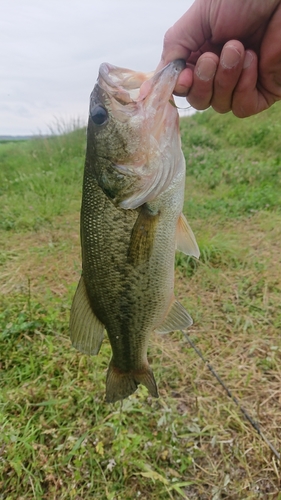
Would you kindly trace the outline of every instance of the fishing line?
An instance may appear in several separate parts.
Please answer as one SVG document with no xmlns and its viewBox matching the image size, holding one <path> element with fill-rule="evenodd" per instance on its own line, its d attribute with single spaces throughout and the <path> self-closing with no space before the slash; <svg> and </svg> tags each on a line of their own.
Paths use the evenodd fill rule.
<svg viewBox="0 0 281 500">
<path fill-rule="evenodd" d="M 241 405 L 237 399 L 228 388 L 209 362 L 207 360 L 189 337 L 183 330 L 180 330 L 187 341 L 207 367 L 212 374 L 217 380 L 223 388 L 229 397 L 236 405 L 244 416 L 267 445 L 278 460 L 280 461 L 281 455 L 263 433 L 260 428 L 258 423 L 255 421 L 253 419 Z"/>
</svg>

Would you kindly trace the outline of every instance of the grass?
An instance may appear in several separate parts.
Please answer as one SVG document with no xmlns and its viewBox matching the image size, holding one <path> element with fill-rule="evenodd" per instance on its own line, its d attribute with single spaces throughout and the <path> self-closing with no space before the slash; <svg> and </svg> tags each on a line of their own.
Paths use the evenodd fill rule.
<svg viewBox="0 0 281 500">
<path fill-rule="evenodd" d="M 78 129 L 62 136 L 38 139 L 17 144 L 13 143 L 0 143 L 0 194 L 1 198 L 0 219 L 0 228 L 7 230 L 36 230 L 47 223 L 51 223 L 53 218 L 72 210 L 79 210 L 80 203 L 78 185 L 81 193 L 81 179 L 82 159 L 85 149 L 85 129 Z"/>
<path fill-rule="evenodd" d="M 152 337 L 149 356 L 159 386 L 160 400 L 151 399 L 144 386 L 121 404 L 109 405 L 104 402 L 105 376 L 110 356 L 110 344 L 105 340 L 99 356 L 91 358 L 81 355 L 71 347 L 68 334 L 69 309 L 80 271 L 79 212 L 85 144 L 85 129 L 28 142 L 0 144 L 0 187 L 1 191 L 0 264 L 1 299 L 0 324 L 0 500 L 35 499 L 99 499 L 103 500 L 158 499 L 280 499 L 281 478 L 280 465 L 267 446 L 245 419 L 179 332 L 169 335 Z M 187 162 L 185 213 L 196 235 L 201 251 L 200 262 L 177 253 L 175 290 L 178 297 L 195 319 L 189 335 L 275 447 L 280 451 L 281 405 L 281 322 L 280 301 L 281 279 L 280 240 L 281 235 L 280 190 L 280 159 L 279 128 L 281 108 L 277 106 L 252 119 L 239 120 L 229 115 L 221 116 L 209 111 L 181 120 L 183 147 Z"/>
</svg>

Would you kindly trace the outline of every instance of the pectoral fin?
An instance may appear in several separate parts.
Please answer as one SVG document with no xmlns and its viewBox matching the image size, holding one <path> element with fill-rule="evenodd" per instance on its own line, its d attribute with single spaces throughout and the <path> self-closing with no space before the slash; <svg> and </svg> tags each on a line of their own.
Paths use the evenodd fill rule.
<svg viewBox="0 0 281 500">
<path fill-rule="evenodd" d="M 70 314 L 70 337 L 74 347 L 83 353 L 90 355 L 94 355 L 98 354 L 103 338 L 104 326 L 95 315 L 90 305 L 83 277 L 81 276 L 73 301 Z"/>
<path fill-rule="evenodd" d="M 178 330 L 182 330 L 192 325 L 193 321 L 189 314 L 185 309 L 178 301 L 174 300 L 163 322 L 160 326 L 155 329 L 155 332 L 158 333 L 163 334 Z"/>
<path fill-rule="evenodd" d="M 199 259 L 200 253 L 194 234 L 192 230 L 183 214 L 181 214 L 178 220 L 176 234 L 176 248 L 185 254 L 193 256 Z"/>
<path fill-rule="evenodd" d="M 128 254 L 128 262 L 135 266 L 142 263 L 147 261 L 150 257 L 154 241 L 155 232 L 157 223 L 158 222 L 159 214 L 155 214 L 151 213 L 145 204 L 141 209 L 132 231 L 129 249 Z"/>
</svg>

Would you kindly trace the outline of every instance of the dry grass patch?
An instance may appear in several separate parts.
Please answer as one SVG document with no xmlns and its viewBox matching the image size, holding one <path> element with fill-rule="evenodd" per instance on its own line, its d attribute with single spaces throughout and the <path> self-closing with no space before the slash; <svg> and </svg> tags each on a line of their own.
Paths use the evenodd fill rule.
<svg viewBox="0 0 281 500">
<path fill-rule="evenodd" d="M 26 290 L 30 285 L 32 293 L 35 293 L 37 299 L 48 287 L 53 294 L 63 295 L 66 291 L 66 287 L 74 282 L 78 277 L 80 273 L 80 250 L 79 227 L 79 214 L 75 213 L 64 217 L 59 217 L 48 227 L 44 227 L 36 232 L 16 233 L 7 234 L 3 233 L 1 244 L 1 257 L 2 263 L 0 270 L 1 293 L 7 294 Z"/>
</svg>

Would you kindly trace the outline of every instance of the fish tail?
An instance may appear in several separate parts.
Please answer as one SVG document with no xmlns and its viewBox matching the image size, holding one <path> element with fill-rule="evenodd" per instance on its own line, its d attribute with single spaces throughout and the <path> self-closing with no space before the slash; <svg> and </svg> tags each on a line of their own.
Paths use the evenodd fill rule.
<svg viewBox="0 0 281 500">
<path fill-rule="evenodd" d="M 152 370 L 148 364 L 141 369 L 124 372 L 114 366 L 114 365 L 111 359 L 107 374 L 106 385 L 106 402 L 112 403 L 127 397 L 135 392 L 139 384 L 145 385 L 152 396 L 158 398 L 158 394 L 157 385 Z"/>
</svg>

